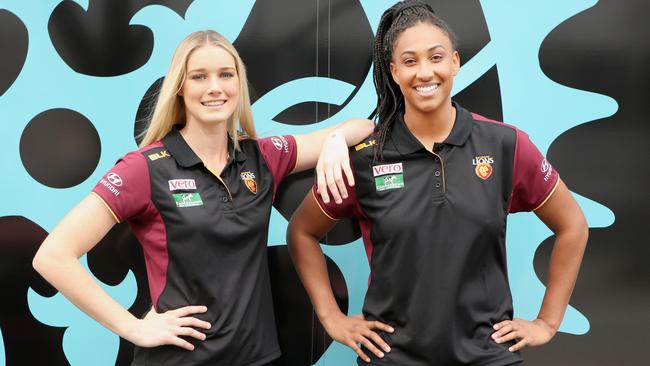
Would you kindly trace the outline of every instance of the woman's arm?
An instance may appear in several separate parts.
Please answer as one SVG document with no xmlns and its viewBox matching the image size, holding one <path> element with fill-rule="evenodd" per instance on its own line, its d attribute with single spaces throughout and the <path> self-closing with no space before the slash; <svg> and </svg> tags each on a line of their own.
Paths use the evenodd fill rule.
<svg viewBox="0 0 650 366">
<path fill-rule="evenodd" d="M 335 340 L 353 349 L 361 358 L 369 363 L 370 359 L 357 344 L 361 344 L 380 358 L 384 355 L 377 345 L 389 353 L 390 348 L 373 329 L 377 329 L 388 332 L 393 332 L 392 327 L 377 321 L 365 321 L 361 315 L 355 316 L 346 316 L 340 310 L 335 300 L 328 276 L 325 259 L 319 245 L 318 240 L 333 227 L 336 222 L 328 217 L 323 212 L 310 191 L 292 217 L 288 227 L 287 238 L 290 252 L 298 273 L 315 309 L 316 313 L 328 334 Z"/>
<path fill-rule="evenodd" d="M 354 186 L 354 180 L 349 161 L 348 146 L 352 146 L 358 143 L 371 134 L 374 128 L 374 123 L 366 119 L 352 119 L 338 125 L 306 134 L 294 136 L 296 140 L 298 154 L 295 167 L 293 172 L 301 171 L 315 166 L 317 177 L 318 191 L 325 203 L 329 203 L 328 187 L 336 203 L 341 203 L 343 198 L 347 198 L 347 191 L 343 178 L 343 171 L 350 185 Z"/>
<path fill-rule="evenodd" d="M 556 237 L 551 256 L 548 275 L 548 282 L 542 305 L 537 318 L 531 322 L 516 318 L 511 321 L 503 321 L 494 326 L 495 332 L 492 336 L 499 344 L 516 338 L 518 342 L 509 349 L 513 352 L 527 346 L 536 346 L 545 344 L 554 336 L 562 320 L 577 278 L 588 236 L 588 228 L 583 213 L 564 183 L 560 179 L 555 191 L 544 205 L 535 211 L 537 215 L 554 233 Z"/>
<path fill-rule="evenodd" d="M 190 336 L 203 341 L 206 335 L 190 327 L 209 329 L 211 324 L 189 316 L 207 311 L 206 306 L 190 306 L 159 314 L 152 309 L 142 321 L 136 318 L 106 293 L 94 280 L 81 264 L 79 258 L 93 248 L 116 223 L 114 218 L 97 196 L 89 195 L 70 211 L 48 236 L 42 244 L 34 257 L 33 266 L 39 273 L 77 307 L 113 332 L 139 346 L 150 347 L 166 344 L 174 345 L 190 350 L 194 349 L 193 345 L 178 336 Z"/>
</svg>

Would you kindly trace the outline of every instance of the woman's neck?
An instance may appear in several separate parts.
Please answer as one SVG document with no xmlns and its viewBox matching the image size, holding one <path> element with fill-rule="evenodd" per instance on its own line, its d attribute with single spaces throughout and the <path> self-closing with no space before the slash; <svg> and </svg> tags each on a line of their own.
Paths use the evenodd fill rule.
<svg viewBox="0 0 650 366">
<path fill-rule="evenodd" d="M 179 131 L 190 147 L 207 166 L 220 172 L 225 165 L 229 157 L 228 146 L 228 135 L 225 122 L 210 126 L 199 123 L 188 123 Z"/>
<path fill-rule="evenodd" d="M 456 110 L 450 102 L 433 111 L 429 112 L 421 112 L 414 108 L 405 107 L 404 121 L 411 132 L 428 150 L 432 151 L 434 143 L 441 143 L 449 136 L 455 122 L 456 114 Z"/>
</svg>

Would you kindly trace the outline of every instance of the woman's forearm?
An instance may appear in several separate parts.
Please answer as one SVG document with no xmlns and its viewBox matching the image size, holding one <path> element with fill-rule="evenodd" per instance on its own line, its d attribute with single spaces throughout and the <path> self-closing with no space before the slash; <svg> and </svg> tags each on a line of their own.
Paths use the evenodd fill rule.
<svg viewBox="0 0 650 366">
<path fill-rule="evenodd" d="M 73 304 L 104 326 L 125 339 L 130 339 L 130 334 L 137 319 L 111 297 L 102 289 L 81 264 L 77 257 L 41 251 L 34 259 L 34 268 Z"/>
<path fill-rule="evenodd" d="M 588 233 L 586 228 L 578 227 L 575 230 L 557 234 L 549 265 L 547 287 L 538 317 L 546 322 L 548 325 L 557 330 L 559 327 L 565 312 L 575 285 L 587 241 Z"/>
</svg>

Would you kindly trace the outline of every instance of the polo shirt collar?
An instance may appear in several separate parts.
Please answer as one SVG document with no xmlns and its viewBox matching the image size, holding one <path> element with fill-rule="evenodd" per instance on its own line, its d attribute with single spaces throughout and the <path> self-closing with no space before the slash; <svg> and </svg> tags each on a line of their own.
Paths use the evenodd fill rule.
<svg viewBox="0 0 650 366">
<path fill-rule="evenodd" d="M 162 140 L 163 144 L 179 164 L 184 167 L 190 167 L 202 163 L 201 159 L 196 154 L 187 143 L 179 132 L 180 125 L 174 125 L 172 129 Z M 234 143 L 228 134 L 228 150 L 230 153 L 230 158 L 228 162 L 229 163 L 235 159 L 240 162 L 245 160 L 245 154 L 241 151 L 235 151 Z"/>
<path fill-rule="evenodd" d="M 399 113 L 397 116 L 391 132 L 391 139 L 396 149 L 403 154 L 409 154 L 424 148 L 420 142 L 411 132 L 404 121 L 403 114 Z M 456 109 L 456 116 L 454 124 L 450 133 L 443 143 L 448 145 L 461 146 L 467 141 L 471 133 L 472 123 L 472 117 L 470 112 L 463 108 L 455 102 L 451 103 Z"/>
</svg>

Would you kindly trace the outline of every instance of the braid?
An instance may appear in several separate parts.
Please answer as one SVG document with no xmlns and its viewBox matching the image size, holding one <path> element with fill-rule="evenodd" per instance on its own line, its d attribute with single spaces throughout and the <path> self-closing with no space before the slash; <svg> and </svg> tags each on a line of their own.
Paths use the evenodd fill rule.
<svg viewBox="0 0 650 366">
<path fill-rule="evenodd" d="M 376 119 L 375 135 L 378 143 L 374 146 L 373 162 L 383 161 L 383 149 L 398 113 L 404 113 L 404 97 L 399 87 L 392 78 L 389 65 L 392 58 L 393 47 L 398 37 L 403 31 L 420 22 L 427 22 L 437 27 L 449 36 L 453 48 L 457 49 L 457 38 L 447 24 L 435 14 L 434 10 L 427 4 L 420 0 L 405 0 L 399 2 L 384 12 L 378 26 L 373 49 L 373 78 L 377 96 L 377 105 L 370 118 Z"/>
</svg>

